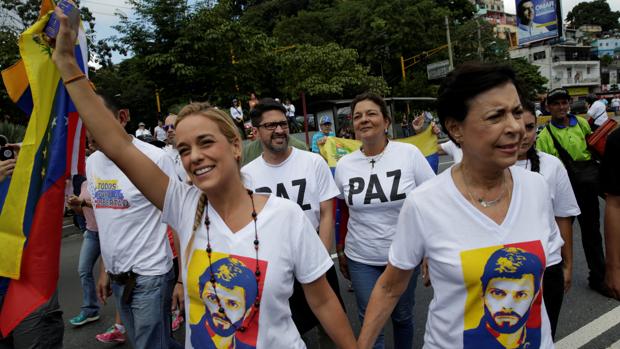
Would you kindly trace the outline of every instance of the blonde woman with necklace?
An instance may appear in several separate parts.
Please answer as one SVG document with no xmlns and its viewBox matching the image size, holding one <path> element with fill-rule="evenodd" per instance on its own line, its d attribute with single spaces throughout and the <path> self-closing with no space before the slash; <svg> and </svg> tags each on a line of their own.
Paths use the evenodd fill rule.
<svg viewBox="0 0 620 349">
<path fill-rule="evenodd" d="M 77 23 L 71 23 L 60 9 L 55 10 L 61 24 L 52 57 L 69 93 L 90 133 L 106 156 L 111 159 L 154 205 L 162 210 L 162 219 L 178 233 L 181 243 L 186 311 L 188 315 L 185 348 L 306 348 L 292 321 L 288 301 L 293 289 L 293 278 L 302 283 L 309 305 L 335 343 L 341 348 L 355 348 L 355 340 L 342 307 L 325 279 L 324 273 L 333 264 L 311 224 L 296 204 L 273 196 L 254 194 L 243 186 L 239 171 L 241 156 L 241 137 L 229 117 L 223 112 L 199 103 L 190 104 L 181 110 L 175 125 L 177 145 L 182 162 L 194 186 L 190 186 L 169 178 L 128 140 L 124 131 L 94 92 L 76 62 L 73 51 L 77 33 Z"/>
<path fill-rule="evenodd" d="M 386 267 L 388 256 L 388 250 L 394 234 L 398 215 L 404 200 L 415 187 L 436 176 L 421 151 L 412 145 L 398 142 L 390 142 L 387 136 L 387 129 L 391 122 L 386 105 L 382 98 L 369 92 L 356 97 L 351 104 L 353 126 L 356 136 L 362 143 L 361 149 L 344 156 L 338 162 L 335 173 L 336 183 L 346 204 L 340 207 L 348 207 L 349 218 L 347 224 L 346 243 L 338 240 L 337 249 L 342 274 L 351 280 L 355 294 L 360 320 L 364 322 L 364 314 L 369 297 L 377 279 Z M 413 340 L 413 315 L 415 279 L 413 279 L 392 314 L 392 322 L 394 326 L 394 348 L 411 348 Z M 375 342 L 375 348 L 384 348 L 383 335 Z"/>
<path fill-rule="evenodd" d="M 440 88 L 437 104 L 440 121 L 450 138 L 463 149 L 463 161 L 412 192 L 405 201 L 399 217 L 396 235 L 390 249 L 388 266 L 377 282 L 372 294 L 358 343 L 361 348 L 370 348 L 381 327 L 411 278 L 415 267 L 426 257 L 434 291 L 428 314 L 423 348 L 553 348 L 549 322 L 542 298 L 542 278 L 545 267 L 561 262 L 560 249 L 563 243 L 554 219 L 548 186 L 542 176 L 514 166 L 524 134 L 521 105 L 515 74 L 510 67 L 472 63 L 463 65 L 450 73 Z"/>
</svg>

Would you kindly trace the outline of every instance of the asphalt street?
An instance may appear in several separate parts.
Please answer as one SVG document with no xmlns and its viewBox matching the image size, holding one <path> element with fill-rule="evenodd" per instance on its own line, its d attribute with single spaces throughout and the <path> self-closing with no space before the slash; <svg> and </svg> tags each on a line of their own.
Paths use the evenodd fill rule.
<svg viewBox="0 0 620 349">
<path fill-rule="evenodd" d="M 574 224 L 574 266 L 572 287 L 565 297 L 557 331 L 556 347 L 560 349 L 578 348 L 599 349 L 620 349 L 620 302 L 606 298 L 589 289 L 587 285 L 587 268 L 582 247 L 579 226 Z M 82 238 L 78 231 L 67 221 L 63 230 L 65 237 L 62 242 L 61 268 L 59 286 L 61 306 L 64 312 L 65 329 L 64 340 L 65 348 L 103 348 L 112 346 L 116 348 L 129 348 L 129 344 L 121 345 L 102 344 L 96 341 L 95 335 L 106 330 L 114 322 L 114 306 L 110 303 L 102 307 L 100 320 L 78 328 L 71 326 L 67 321 L 79 313 L 82 298 L 77 266 Z M 419 283 L 416 292 L 414 348 L 422 348 L 424 331 L 428 308 L 433 293 L 432 288 L 426 288 Z M 348 282 L 340 275 L 340 285 L 349 319 L 357 336 L 360 327 L 353 293 L 348 291 Z M 386 348 L 392 348 L 391 325 L 386 325 Z M 442 156 L 440 170 L 450 165 L 450 161 Z M 184 342 L 184 331 L 180 330 L 174 334 L 178 340 Z M 310 348 L 316 348 L 315 335 L 311 335 Z M 601 213 L 604 209 L 604 204 L 601 200 Z"/>
</svg>

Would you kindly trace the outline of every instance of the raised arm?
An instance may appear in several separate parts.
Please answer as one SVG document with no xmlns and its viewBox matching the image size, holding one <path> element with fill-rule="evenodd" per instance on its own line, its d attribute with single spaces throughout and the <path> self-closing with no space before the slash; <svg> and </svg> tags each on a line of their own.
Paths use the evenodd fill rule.
<svg viewBox="0 0 620 349">
<path fill-rule="evenodd" d="M 146 197 L 158 208 L 162 209 L 169 178 L 161 171 L 159 167 L 133 145 L 132 141 L 110 110 L 106 108 L 101 98 L 97 96 L 86 79 L 82 78 L 83 74 L 78 65 L 74 55 L 74 46 L 77 36 L 77 23 L 70 23 L 69 18 L 57 7 L 55 11 L 60 23 L 60 27 L 52 58 L 58 69 L 63 80 L 66 84 L 66 88 L 84 123 L 104 154 L 115 163 Z"/>
</svg>

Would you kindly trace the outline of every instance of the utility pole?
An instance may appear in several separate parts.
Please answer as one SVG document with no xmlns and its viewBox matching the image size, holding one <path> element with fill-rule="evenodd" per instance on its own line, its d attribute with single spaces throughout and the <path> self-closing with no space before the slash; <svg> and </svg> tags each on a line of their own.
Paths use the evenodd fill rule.
<svg viewBox="0 0 620 349">
<path fill-rule="evenodd" d="M 402 55 L 400 57 L 401 69 L 402 77 L 403 81 L 406 81 L 405 66 L 404 59 Z"/>
<path fill-rule="evenodd" d="M 452 70 L 454 69 L 453 58 L 451 41 L 450 37 L 450 33 L 448 16 L 445 16 L 446 33 L 447 39 L 448 50 L 449 58 L 449 69 Z"/>
</svg>

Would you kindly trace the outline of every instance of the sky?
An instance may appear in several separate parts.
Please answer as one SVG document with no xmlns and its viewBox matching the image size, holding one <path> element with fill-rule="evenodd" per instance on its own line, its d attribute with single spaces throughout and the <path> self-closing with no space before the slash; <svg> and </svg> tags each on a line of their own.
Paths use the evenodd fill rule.
<svg viewBox="0 0 620 349">
<path fill-rule="evenodd" d="M 81 0 L 81 4 L 88 7 L 93 13 L 95 17 L 95 29 L 98 39 L 106 38 L 118 33 L 111 27 L 118 23 L 118 19 L 113 15 L 116 10 L 121 11 L 131 16 L 131 10 L 124 0 Z M 567 13 L 577 4 L 581 2 L 580 0 L 561 0 L 563 18 L 566 18 Z M 515 14 L 515 0 L 504 0 L 504 8 L 507 13 Z M 607 0 L 613 10 L 620 11 L 620 0 Z M 113 57 L 113 62 L 119 62 L 125 58 L 115 53 Z"/>
</svg>

